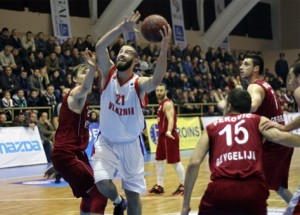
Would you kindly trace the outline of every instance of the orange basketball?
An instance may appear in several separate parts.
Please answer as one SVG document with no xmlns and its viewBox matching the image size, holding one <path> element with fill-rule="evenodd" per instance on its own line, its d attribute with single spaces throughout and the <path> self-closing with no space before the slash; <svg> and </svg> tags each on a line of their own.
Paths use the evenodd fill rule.
<svg viewBox="0 0 300 215">
<path fill-rule="evenodd" d="M 150 42 L 160 42 L 162 39 L 162 37 L 159 31 L 162 30 L 163 30 L 163 26 L 166 26 L 167 28 L 168 23 L 165 18 L 159 15 L 155 14 L 154 14 L 145 18 L 141 26 L 141 31 L 144 38 Z"/>
</svg>

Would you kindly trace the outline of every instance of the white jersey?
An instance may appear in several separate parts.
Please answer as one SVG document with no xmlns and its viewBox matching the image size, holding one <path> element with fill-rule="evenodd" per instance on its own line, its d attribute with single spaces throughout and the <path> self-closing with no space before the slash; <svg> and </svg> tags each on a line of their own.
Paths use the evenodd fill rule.
<svg viewBox="0 0 300 215">
<path fill-rule="evenodd" d="M 138 77 L 135 73 L 127 82 L 120 84 L 117 78 L 117 69 L 114 67 L 110 72 L 107 77 L 107 79 L 102 91 L 100 103 L 101 104 L 100 119 L 100 130 L 101 134 L 108 139 L 113 142 L 128 142 L 133 140 L 137 138 L 140 134 L 144 128 L 144 116 L 142 111 L 142 107 L 145 103 L 142 102 L 139 95 L 138 81 Z"/>
</svg>

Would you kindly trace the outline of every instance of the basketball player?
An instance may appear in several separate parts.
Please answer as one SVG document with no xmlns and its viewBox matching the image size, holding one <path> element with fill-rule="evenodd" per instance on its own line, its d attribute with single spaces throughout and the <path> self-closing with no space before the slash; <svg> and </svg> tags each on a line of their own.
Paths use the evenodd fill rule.
<svg viewBox="0 0 300 215">
<path fill-rule="evenodd" d="M 52 162 L 54 167 L 69 184 L 73 191 L 74 196 L 82 198 L 80 209 L 80 215 L 97 214 L 103 214 L 107 203 L 107 198 L 99 193 L 94 181 L 93 170 L 89 162 L 88 157 L 85 152 L 89 142 L 89 134 L 87 117 L 88 113 L 88 108 L 86 102 L 87 95 L 92 85 L 95 71 L 97 70 L 95 57 L 90 51 L 86 51 L 87 61 L 88 65 L 84 64 L 80 64 L 74 68 L 74 81 L 77 85 L 67 93 L 63 99 L 60 111 L 58 128 L 55 137 L 55 143 L 52 155 Z"/>
<path fill-rule="evenodd" d="M 297 63 L 292 66 L 291 67 L 288 75 L 289 77 L 288 87 L 294 92 L 294 97 L 298 105 L 298 109 L 299 111 L 300 103 L 300 63 Z M 285 215 L 296 215 L 296 214 L 300 215 L 300 185 L 290 201 L 287 209 L 284 214 Z M 287 124 L 287 125 L 283 126 L 275 122 L 270 122 L 265 124 L 264 128 L 267 129 L 274 127 L 282 131 L 286 131 L 289 132 L 296 129 L 300 128 L 300 116 L 299 116 L 294 119 L 294 120 Z"/>
<path fill-rule="evenodd" d="M 273 121 L 284 124 L 283 110 L 275 93 L 271 86 L 263 80 L 264 62 L 260 56 L 253 54 L 246 55 L 241 66 L 240 67 L 240 77 L 246 79 L 249 83 L 247 90 L 250 94 L 252 99 L 251 112 L 268 118 Z M 288 177 L 290 164 L 293 152 L 293 148 L 280 145 L 267 141 L 263 146 L 264 151 L 263 162 L 266 181 L 270 190 L 275 190 L 288 204 L 293 194 L 288 190 Z"/>
<path fill-rule="evenodd" d="M 162 80 L 166 71 L 168 45 L 171 37 L 171 29 L 169 25 L 164 27 L 163 31 L 159 31 L 162 37 L 161 48 L 153 76 L 149 77 L 139 77 L 133 73 L 133 69 L 139 61 L 137 52 L 131 45 L 123 45 L 117 56 L 116 65 L 110 60 L 107 48 L 122 32 L 133 31 L 134 24 L 140 19 L 140 12 L 135 12 L 103 36 L 96 44 L 96 49 L 97 61 L 102 63 L 98 66 L 102 74 L 102 85 L 100 123 L 100 134 L 95 144 L 95 153 L 93 156 L 95 180 L 98 188 L 102 194 L 108 197 L 115 205 L 114 214 L 123 214 L 127 206 L 127 202 L 119 195 L 115 185 L 112 181 L 118 170 L 122 179 L 122 186 L 125 191 L 128 203 L 128 214 L 138 215 L 142 214 L 142 208 L 139 194 L 146 194 L 146 186 L 144 176 L 144 161 L 140 145 L 139 136 L 144 128 L 144 118 L 142 108 L 146 103 L 145 98 L 145 94 L 155 89 Z"/>
<path fill-rule="evenodd" d="M 175 196 L 182 196 L 184 192 L 184 185 L 183 187 L 185 173 L 184 172 L 184 168 L 180 160 L 179 136 L 177 132 L 177 127 L 176 120 L 177 122 L 176 112 L 172 100 L 167 97 L 167 90 L 165 84 L 160 84 L 156 89 L 155 93 L 158 101 L 159 105 L 157 113 L 158 119 L 158 126 L 159 134 L 156 152 L 156 157 L 157 183 L 148 193 L 155 194 L 159 194 L 164 193 L 163 184 L 164 180 L 165 166 L 165 160 L 174 167 L 179 180 L 179 186 L 173 194 Z"/>
<path fill-rule="evenodd" d="M 197 178 L 200 166 L 206 154 L 209 153 L 209 164 L 211 172 L 210 181 L 200 203 L 199 215 L 207 214 L 254 215 L 267 215 L 267 200 L 269 193 L 265 180 L 263 168 L 263 144 L 262 137 L 280 144 L 291 147 L 300 147 L 300 136 L 286 132 L 283 132 L 275 128 L 267 130 L 263 130 L 261 126 L 265 122 L 270 120 L 265 117 L 249 113 L 251 106 L 251 96 L 246 90 L 238 89 L 233 89 L 226 99 L 224 117 L 208 125 L 204 131 L 193 153 L 188 166 L 184 185 L 185 187 L 183 206 L 181 215 L 186 215 L 190 210 L 190 200 L 193 187 Z"/>
</svg>

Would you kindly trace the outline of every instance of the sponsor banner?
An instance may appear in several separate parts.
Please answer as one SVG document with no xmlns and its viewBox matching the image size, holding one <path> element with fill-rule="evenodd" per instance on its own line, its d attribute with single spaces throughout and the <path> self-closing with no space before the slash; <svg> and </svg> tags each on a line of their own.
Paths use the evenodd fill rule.
<svg viewBox="0 0 300 215">
<path fill-rule="evenodd" d="M 52 23 L 53 27 L 54 36 L 57 37 L 59 44 L 61 44 L 68 38 L 72 37 L 71 30 L 71 28 L 69 16 L 69 11 L 68 0 L 50 0 L 51 6 Z"/>
<path fill-rule="evenodd" d="M 0 168 L 9 167 L 19 166 L 23 166 L 37 164 L 42 164 L 47 163 L 47 161 L 44 150 L 39 133 L 37 126 L 34 130 L 28 127 L 5 127 L 0 129 Z"/>
<path fill-rule="evenodd" d="M 177 45 L 178 45 L 183 48 L 186 47 L 186 38 L 185 31 L 184 20 L 182 4 L 182 0 L 170 0 L 171 15 L 172 21 L 172 27 L 174 39 L 174 43 Z"/>
<path fill-rule="evenodd" d="M 225 8 L 225 0 L 214 0 L 215 6 L 215 12 L 217 18 L 224 10 Z M 223 41 L 221 45 L 220 44 L 220 48 L 228 49 L 230 48 L 229 45 L 228 37 L 226 37 Z"/>
<path fill-rule="evenodd" d="M 180 140 L 180 149 L 190 149 L 195 147 L 201 135 L 201 129 L 200 122 L 198 117 L 179 117 L 177 120 L 177 130 L 179 134 Z M 158 135 L 158 130 L 157 119 L 146 119 L 146 127 L 148 135 L 148 140 L 150 148 L 151 153 L 156 151 L 157 141 Z"/>
</svg>

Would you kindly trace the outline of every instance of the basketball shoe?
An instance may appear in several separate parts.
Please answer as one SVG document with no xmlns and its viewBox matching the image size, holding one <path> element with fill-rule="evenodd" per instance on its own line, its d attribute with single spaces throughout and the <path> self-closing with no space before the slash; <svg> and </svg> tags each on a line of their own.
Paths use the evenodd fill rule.
<svg viewBox="0 0 300 215">
<path fill-rule="evenodd" d="M 147 191 L 151 194 L 163 194 L 164 192 L 163 186 L 162 188 L 161 186 L 156 184 L 156 185 L 153 186 L 151 190 Z"/>
<path fill-rule="evenodd" d="M 115 204 L 114 202 L 115 207 L 114 208 L 113 215 L 124 215 L 124 212 L 127 208 L 127 202 L 121 195 L 122 200 L 119 204 Z"/>
<path fill-rule="evenodd" d="M 178 188 L 177 188 L 175 192 L 172 193 L 173 196 L 183 196 L 184 194 L 184 185 L 182 184 L 180 184 Z"/>
</svg>

